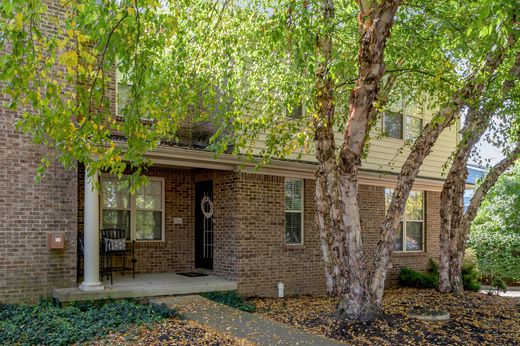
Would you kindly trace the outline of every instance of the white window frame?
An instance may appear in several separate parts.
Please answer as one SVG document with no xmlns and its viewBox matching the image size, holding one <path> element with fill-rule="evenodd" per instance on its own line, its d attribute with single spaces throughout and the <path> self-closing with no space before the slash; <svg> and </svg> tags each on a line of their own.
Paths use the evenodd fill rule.
<svg viewBox="0 0 520 346">
<path fill-rule="evenodd" d="M 425 195 L 425 191 L 419 191 L 413 190 L 413 192 L 420 192 L 422 195 L 422 220 L 410 220 L 406 219 L 406 206 L 400 221 L 402 224 L 403 235 L 402 240 L 402 250 L 393 250 L 393 252 L 402 253 L 422 253 L 426 252 L 425 225 Z M 422 250 L 406 250 L 406 221 L 413 222 L 421 222 L 422 226 Z M 385 188 L 385 190 L 389 190 L 393 192 L 393 188 Z M 385 207 L 385 213 L 386 211 L 386 205 Z M 394 246 L 394 244 L 391 245 Z M 395 238 L 394 241 L 395 243 Z"/>
<path fill-rule="evenodd" d="M 165 179 L 162 177 L 153 177 L 147 176 L 146 178 L 150 181 L 157 181 L 161 182 L 161 209 L 139 209 L 136 205 L 136 194 L 129 193 L 130 197 L 130 208 L 105 208 L 112 210 L 130 210 L 130 241 L 143 242 L 165 242 Z M 136 239 L 137 221 L 137 212 L 142 210 L 151 211 L 161 211 L 161 239 Z M 101 195 L 103 190 L 100 186 L 99 203 L 99 226 L 101 230 L 103 226 L 103 210 L 104 208 L 102 204 L 103 200 Z M 104 180 L 118 180 L 118 179 L 108 174 L 103 174 L 100 178 L 100 185 L 102 184 Z M 127 176 L 123 176 L 124 179 Z"/>
<path fill-rule="evenodd" d="M 294 178 L 288 178 L 288 177 L 284 179 L 284 233 L 283 233 L 285 245 L 292 246 L 304 245 L 304 201 L 305 183 L 304 179 Z M 301 208 L 299 211 L 293 210 L 287 210 L 285 207 L 285 185 L 287 181 L 301 181 Z M 285 213 L 300 213 L 301 217 L 300 238 L 300 243 L 288 243 L 286 239 L 285 230 Z"/>
</svg>

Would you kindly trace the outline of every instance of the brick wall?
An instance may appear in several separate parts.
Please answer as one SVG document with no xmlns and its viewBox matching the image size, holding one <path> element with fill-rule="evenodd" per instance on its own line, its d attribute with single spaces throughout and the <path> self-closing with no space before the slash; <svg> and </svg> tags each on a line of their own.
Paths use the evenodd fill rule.
<svg viewBox="0 0 520 346">
<path fill-rule="evenodd" d="M 46 175 L 38 185 L 34 180 L 39 159 L 48 152 L 43 147 L 32 144 L 31 138 L 15 129 L 15 122 L 22 117 L 21 112 L 11 111 L 3 107 L 10 102 L 7 96 L 0 94 L 0 302 L 36 301 L 40 297 L 49 296 L 55 287 L 69 287 L 75 285 L 76 271 L 77 182 L 75 169 L 65 170 L 56 162 L 50 166 Z M 65 250 L 51 250 L 47 249 L 47 234 L 54 232 L 64 234 Z M 58 0 L 48 0 L 48 15 L 54 15 L 63 9 Z M 50 17 L 41 21 L 42 31 L 47 32 L 55 30 Z M 4 49 L 10 49 L 7 43 Z M 55 70 L 61 69 L 56 66 Z"/>
<path fill-rule="evenodd" d="M 318 232 L 314 231 L 314 191 L 313 182 L 309 180 L 304 180 L 304 245 L 285 245 L 284 224 L 284 178 L 274 176 L 239 174 L 237 184 L 237 207 L 236 211 L 237 219 L 236 236 L 237 240 L 238 288 L 241 293 L 249 295 L 271 296 L 276 294 L 276 286 L 279 281 L 284 283 L 287 294 L 304 294 L 321 293 L 324 289 L 324 278 Z"/>
<path fill-rule="evenodd" d="M 0 302 L 36 301 L 39 297 L 50 296 L 53 288 L 74 286 L 76 276 L 76 222 L 77 212 L 76 201 L 77 190 L 76 171 L 62 169 L 56 162 L 50 167 L 44 179 L 37 185 L 34 180 L 37 164 L 41 156 L 45 154 L 45 150 L 31 143 L 31 139 L 14 129 L 14 121 L 19 116 L 0 107 Z M 47 234 L 55 232 L 64 234 L 65 250 L 48 250 L 47 245 Z M 0 103 L 5 103 L 5 98 L 0 97 Z"/>
<path fill-rule="evenodd" d="M 314 199 L 314 180 L 304 180 L 304 212 L 304 245 L 284 245 L 284 178 L 271 176 L 240 174 L 237 181 L 237 221 L 236 228 L 237 250 L 237 266 L 240 292 L 246 295 L 275 296 L 277 282 L 284 282 L 287 295 L 325 293 L 325 287 L 319 235 L 314 225 L 315 204 Z M 429 258 L 438 259 L 439 215 L 439 193 L 425 192 L 426 214 L 426 238 L 425 253 L 395 253 L 393 259 L 394 267 L 390 272 L 387 282 L 389 286 L 395 285 L 400 268 L 405 266 L 421 270 L 427 270 Z M 369 265 L 379 239 L 378 227 L 384 217 L 384 187 L 360 185 L 360 193 L 361 215 L 363 219 L 363 239 Z"/>
<path fill-rule="evenodd" d="M 439 242 L 440 220 L 439 214 L 440 200 L 440 193 L 436 192 L 427 191 L 424 196 L 425 206 L 425 252 L 394 252 L 392 259 L 393 267 L 388 274 L 386 286 L 395 286 L 397 283 L 397 279 L 401 268 L 406 267 L 412 268 L 423 272 L 429 268 L 429 259 L 431 258 L 438 261 L 439 253 Z M 378 228 L 384 219 L 385 208 L 384 195 L 384 187 L 374 186 L 360 185 L 359 195 L 363 230 L 363 241 L 368 260 L 369 268 L 371 268 L 372 262 L 372 256 L 376 249 L 379 238 L 379 232 Z"/>
<path fill-rule="evenodd" d="M 223 278 L 235 280 L 237 277 L 238 264 L 237 259 L 236 226 L 238 217 L 236 212 L 237 206 L 237 188 L 236 183 L 238 179 L 237 174 L 232 172 L 215 172 L 214 177 L 214 187 L 213 187 L 214 201 L 214 273 Z"/>
<path fill-rule="evenodd" d="M 46 151 L 43 147 L 32 144 L 31 138 L 16 130 L 14 125 L 20 114 L 0 108 L 0 302 L 36 301 L 40 297 L 50 295 L 54 287 L 69 287 L 75 284 L 76 272 L 77 182 L 75 170 L 66 170 L 55 162 L 50 166 L 46 175 L 39 184 L 34 181 L 37 165 Z M 48 250 L 47 245 L 47 234 L 55 232 L 64 234 L 65 250 Z M 0 104 L 7 102 L 7 98 L 0 95 Z"/>
</svg>

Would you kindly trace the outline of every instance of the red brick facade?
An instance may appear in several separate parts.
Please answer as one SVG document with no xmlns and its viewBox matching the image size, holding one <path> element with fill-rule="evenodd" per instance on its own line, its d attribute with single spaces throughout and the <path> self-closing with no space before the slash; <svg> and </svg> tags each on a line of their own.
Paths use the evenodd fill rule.
<svg viewBox="0 0 520 346">
<path fill-rule="evenodd" d="M 319 235 L 314 225 L 314 212 L 315 208 L 313 180 L 304 180 L 304 209 L 304 245 L 284 245 L 284 178 L 258 175 L 239 174 L 238 203 L 240 207 L 236 210 L 236 217 L 240 220 L 236 232 L 238 258 L 237 262 L 239 291 L 247 295 L 264 295 L 271 296 L 276 294 L 276 284 L 283 281 L 287 295 L 325 293 L 325 287 Z M 436 192 L 425 192 L 425 252 L 394 253 L 393 260 L 394 266 L 389 275 L 387 285 L 395 285 L 400 268 L 407 266 L 422 271 L 428 268 L 430 258 L 437 259 L 439 255 L 439 205 L 440 195 Z M 371 258 L 379 239 L 378 227 L 384 218 L 385 207 L 384 196 L 384 187 L 360 185 L 360 193 L 361 215 L 363 219 L 363 237 L 367 258 Z"/>
<path fill-rule="evenodd" d="M 46 175 L 39 184 L 34 182 L 36 170 L 41 157 L 46 153 L 42 147 L 33 144 L 30 138 L 15 130 L 14 123 L 20 115 L 0 107 L 0 302 L 34 301 L 43 296 L 49 296 L 54 288 L 75 286 L 76 282 L 77 197 L 77 175 L 75 170 L 66 170 L 56 163 L 50 166 Z M 50 232 L 64 235 L 65 250 L 48 250 L 47 245 L 47 236 Z M 0 105 L 8 100 L 0 94 Z"/>
<path fill-rule="evenodd" d="M 153 167 L 148 171 L 147 175 L 165 178 L 165 240 L 156 242 L 138 242 L 136 246 L 137 273 L 158 272 L 190 271 L 195 269 L 195 182 L 212 179 L 214 191 L 214 274 L 227 279 L 237 280 L 239 291 L 247 295 L 275 295 L 277 282 L 284 282 L 287 294 L 316 294 L 325 292 L 319 235 L 314 226 L 314 180 L 304 180 L 304 241 L 302 245 L 284 245 L 284 178 L 277 176 L 191 169 Z M 66 170 L 54 163 L 40 184 L 33 183 L 37 165 L 45 150 L 33 144 L 30 138 L 15 130 L 14 124 L 21 114 L 0 107 L 0 302 L 35 301 L 41 296 L 49 296 L 54 288 L 76 286 L 77 237 L 83 232 L 83 170 Z M 389 284 L 393 283 L 400 268 L 406 266 L 422 270 L 427 268 L 429 258 L 438 258 L 439 218 L 439 193 L 427 192 L 425 196 L 426 214 L 426 251 L 422 253 L 396 253 L 393 260 L 395 268 L 390 272 Z M 384 188 L 375 186 L 360 186 L 360 197 L 364 231 L 363 237 L 368 255 L 373 253 L 379 237 L 377 228 L 384 216 Z M 59 233 L 65 237 L 65 250 L 48 250 L 46 237 L 50 233 Z M 115 111 L 115 77 L 110 75 L 112 81 L 106 88 L 107 96 L 111 101 L 112 111 Z M 63 9 L 57 0 L 48 0 L 50 14 Z M 6 104 L 10 100 L 0 94 L 0 104 Z M 182 218 L 182 224 L 174 224 L 174 218 Z"/>
<path fill-rule="evenodd" d="M 153 167 L 146 174 L 150 176 L 163 177 L 165 182 L 165 240 L 155 242 L 136 242 L 137 273 L 190 271 L 195 269 L 195 182 L 213 180 L 214 212 L 214 275 L 238 281 L 238 290 L 245 295 L 274 296 L 278 282 L 284 283 L 287 295 L 300 294 L 319 294 L 325 292 L 319 235 L 314 225 L 314 180 L 304 179 L 304 240 L 302 245 L 286 245 L 284 241 L 284 178 L 278 176 L 192 169 Z M 34 300 L 41 296 L 49 296 L 53 288 L 76 286 L 76 235 L 82 233 L 83 213 L 83 171 L 71 172 L 54 165 L 45 180 L 38 186 L 33 183 L 37 157 L 43 152 L 11 127 L 14 114 L 10 116 L 11 124 L 4 115 L 1 120 L 0 144 L 1 174 L 0 185 L 5 192 L 0 199 L 0 301 Z M 422 270 L 427 269 L 429 258 L 438 258 L 439 216 L 439 192 L 425 192 L 425 253 L 395 253 L 393 258 L 394 266 L 389 276 L 388 285 L 395 284 L 399 269 L 404 266 Z M 364 232 L 363 238 L 368 257 L 373 253 L 379 237 L 377 228 L 384 216 L 384 187 L 360 185 L 360 198 Z M 66 241 L 66 250 L 47 250 L 46 245 L 46 234 L 55 231 L 64 232 Z M 182 224 L 174 224 L 174 218 L 182 218 Z M 25 156 L 20 155 L 21 148 Z"/>
</svg>

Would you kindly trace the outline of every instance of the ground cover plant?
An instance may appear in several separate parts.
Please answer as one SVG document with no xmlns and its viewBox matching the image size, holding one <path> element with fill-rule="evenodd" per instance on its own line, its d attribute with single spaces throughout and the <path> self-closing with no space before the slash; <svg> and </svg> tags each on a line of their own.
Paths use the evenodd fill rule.
<svg viewBox="0 0 520 346">
<path fill-rule="evenodd" d="M 201 296 L 216 302 L 247 312 L 253 312 L 256 310 L 256 306 L 251 302 L 246 301 L 244 298 L 235 291 L 226 291 L 224 292 L 212 292 L 202 293 Z"/>
<path fill-rule="evenodd" d="M 438 270 L 439 268 L 437 263 L 430 259 L 430 266 L 429 270 L 425 273 L 419 272 L 407 267 L 401 269 L 399 276 L 399 284 L 404 287 L 427 288 L 437 288 L 439 281 L 439 277 Z"/>
<path fill-rule="evenodd" d="M 451 294 L 442 294 L 433 289 L 399 288 L 401 289 L 388 289 L 385 293 L 383 300 L 385 312 L 381 319 L 373 322 L 341 322 L 334 317 L 336 300 L 329 297 L 318 297 L 300 296 L 281 299 L 267 298 L 256 298 L 251 300 L 256 304 L 258 313 L 277 321 L 300 328 L 315 334 L 339 340 L 354 345 L 516 345 L 520 344 L 520 301 L 516 298 L 509 298 L 468 292 L 462 297 Z M 407 311 L 413 308 L 443 309 L 451 314 L 451 320 L 447 322 L 428 322 L 407 318 Z"/>
<path fill-rule="evenodd" d="M 42 300 L 38 305 L 20 305 L 4 304 L 0 305 L 0 345 L 66 345 L 85 342 L 99 338 L 112 331 L 124 332 L 137 325 L 155 323 L 176 315 L 175 311 L 163 306 L 145 305 L 129 300 L 86 302 L 80 302 L 61 307 L 52 300 Z"/>
</svg>

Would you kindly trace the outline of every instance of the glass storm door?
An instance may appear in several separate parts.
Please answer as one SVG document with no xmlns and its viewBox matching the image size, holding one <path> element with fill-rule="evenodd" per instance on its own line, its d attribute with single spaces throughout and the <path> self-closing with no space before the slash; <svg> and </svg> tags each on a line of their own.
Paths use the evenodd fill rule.
<svg viewBox="0 0 520 346">
<path fill-rule="evenodd" d="M 196 268 L 213 269 L 213 181 L 203 181 L 195 184 L 195 250 L 195 264 Z"/>
</svg>

